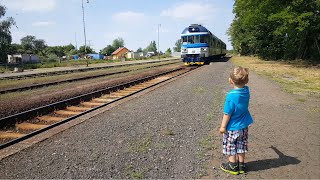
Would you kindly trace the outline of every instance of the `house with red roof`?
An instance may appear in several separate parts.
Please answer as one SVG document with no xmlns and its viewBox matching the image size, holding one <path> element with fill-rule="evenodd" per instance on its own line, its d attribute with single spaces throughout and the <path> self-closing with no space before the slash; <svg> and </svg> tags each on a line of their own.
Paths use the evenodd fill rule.
<svg viewBox="0 0 320 180">
<path fill-rule="evenodd" d="M 112 59 L 120 59 L 125 56 L 126 53 L 130 51 L 125 47 L 120 47 L 112 53 Z"/>
</svg>

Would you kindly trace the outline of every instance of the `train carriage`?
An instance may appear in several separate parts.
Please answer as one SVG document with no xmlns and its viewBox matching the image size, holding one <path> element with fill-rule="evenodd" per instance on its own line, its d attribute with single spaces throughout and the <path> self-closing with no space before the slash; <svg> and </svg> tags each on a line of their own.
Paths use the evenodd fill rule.
<svg viewBox="0 0 320 180">
<path fill-rule="evenodd" d="M 191 24 L 189 27 L 185 28 L 181 35 L 182 44 L 181 45 L 181 57 L 185 65 L 193 65 L 195 64 L 200 65 L 207 64 L 211 61 L 216 58 L 220 58 L 226 54 L 226 44 L 214 35 L 211 32 L 201 25 L 197 24 Z"/>
</svg>

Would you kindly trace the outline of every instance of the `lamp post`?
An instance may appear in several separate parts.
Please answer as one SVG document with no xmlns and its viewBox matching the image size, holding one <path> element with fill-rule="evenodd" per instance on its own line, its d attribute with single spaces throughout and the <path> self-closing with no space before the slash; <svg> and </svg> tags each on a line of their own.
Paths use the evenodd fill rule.
<svg viewBox="0 0 320 180">
<path fill-rule="evenodd" d="M 158 24 L 158 58 L 160 61 L 160 52 L 159 39 L 159 29 L 161 26 L 161 24 Z"/>
<path fill-rule="evenodd" d="M 83 21 L 83 25 L 84 33 L 85 45 L 84 43 L 85 49 L 85 59 L 87 54 L 86 43 L 86 33 L 85 24 L 84 11 L 84 7 L 83 0 L 82 1 L 82 7 Z M 88 58 L 86 62 L 87 68 L 88 66 Z M 87 0 L 87 3 L 89 3 L 89 0 Z"/>
</svg>

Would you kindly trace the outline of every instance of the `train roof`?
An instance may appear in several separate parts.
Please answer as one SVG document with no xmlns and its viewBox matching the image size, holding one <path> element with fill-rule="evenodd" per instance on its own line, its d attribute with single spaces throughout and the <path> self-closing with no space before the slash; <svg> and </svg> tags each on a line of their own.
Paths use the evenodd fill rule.
<svg viewBox="0 0 320 180">
<path fill-rule="evenodd" d="M 191 25 L 183 30 L 182 34 L 197 33 L 210 33 L 210 31 L 206 29 L 206 28 L 201 25 L 197 24 L 191 24 Z"/>
<path fill-rule="evenodd" d="M 203 26 L 199 24 L 191 24 L 189 27 L 185 28 L 181 34 L 182 36 L 186 35 L 199 34 L 197 33 L 202 34 L 208 34 L 212 35 L 215 39 L 217 39 L 224 44 L 225 44 L 224 42 L 213 34 L 207 29 Z"/>
</svg>

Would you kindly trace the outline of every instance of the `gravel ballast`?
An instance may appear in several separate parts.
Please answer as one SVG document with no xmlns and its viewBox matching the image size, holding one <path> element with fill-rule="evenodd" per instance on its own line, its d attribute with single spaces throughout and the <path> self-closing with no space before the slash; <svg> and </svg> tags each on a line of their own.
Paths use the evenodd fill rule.
<svg viewBox="0 0 320 180">
<path fill-rule="evenodd" d="M 198 178 L 206 173 L 206 161 L 211 157 L 205 154 L 205 147 L 200 143 L 206 143 L 209 131 L 214 127 L 212 123 L 213 107 L 217 107 L 218 112 L 221 104 L 216 103 L 216 96 L 222 97 L 222 89 L 226 81 L 224 77 L 225 71 L 231 64 L 220 62 L 205 66 L 189 75 L 179 79 L 143 96 L 116 107 L 89 120 L 30 148 L 2 160 L 0 177 L 5 178 L 122 178 Z"/>
<path fill-rule="evenodd" d="M 225 160 L 221 152 L 221 135 L 217 134 L 217 129 L 220 125 L 225 94 L 230 88 L 228 81 L 228 75 L 232 66 L 231 62 L 215 62 L 194 71 L 190 74 L 148 93 L 142 97 L 136 98 L 102 113 L 84 122 L 33 146 L 1 160 L 0 165 L 0 178 L 39 178 L 43 179 L 56 178 L 71 178 L 75 179 L 100 178 L 130 179 L 139 178 L 164 179 L 221 178 L 319 178 L 319 173 L 315 171 L 319 166 L 319 142 L 314 140 L 320 135 L 316 130 L 319 126 L 318 114 L 309 113 L 303 109 L 301 104 L 296 105 L 294 97 L 285 94 L 273 83 L 252 73 L 249 85 L 252 93 L 251 109 L 255 122 L 250 130 L 250 147 L 247 159 L 252 171 L 247 175 L 231 176 L 218 169 L 219 163 Z M 301 125 L 300 120 L 308 117 L 308 120 L 305 125 Z M 290 120 L 292 126 L 287 126 L 286 117 Z M 311 128 L 307 123 L 314 124 Z M 297 139 L 304 142 L 296 143 Z M 308 143 L 308 149 L 303 149 Z M 297 131 L 301 128 L 304 133 Z"/>
</svg>

